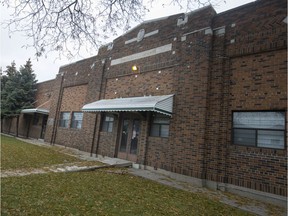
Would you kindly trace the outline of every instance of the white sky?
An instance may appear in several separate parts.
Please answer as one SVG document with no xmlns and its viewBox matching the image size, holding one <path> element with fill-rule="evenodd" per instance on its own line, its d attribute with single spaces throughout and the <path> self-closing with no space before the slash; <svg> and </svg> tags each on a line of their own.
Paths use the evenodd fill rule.
<svg viewBox="0 0 288 216">
<path fill-rule="evenodd" d="M 97 54 L 96 50 L 94 55 L 90 53 L 82 56 L 75 57 L 72 59 L 68 59 L 64 57 L 61 59 L 58 58 L 58 54 L 50 53 L 46 58 L 42 57 L 37 61 L 35 55 L 35 50 L 32 48 L 23 48 L 23 46 L 27 44 L 27 38 L 21 33 L 13 34 L 11 38 L 9 38 L 8 31 L 1 26 L 1 30 L 0 57 L 0 67 L 2 67 L 2 71 L 6 70 L 6 66 L 11 64 L 12 61 L 15 61 L 17 69 L 20 65 L 24 65 L 29 58 L 31 59 L 34 71 L 37 77 L 38 82 L 49 80 L 55 78 L 60 66 L 74 62 Z M 177 6 L 172 6 L 163 8 L 162 5 L 163 3 L 167 3 L 167 0 L 157 0 L 155 5 L 146 16 L 143 20 L 148 20 L 171 15 L 183 12 L 187 11 L 181 10 Z M 222 0 L 218 6 L 214 6 L 214 9 L 219 13 L 245 4 L 254 1 L 252 0 L 226 0 L 226 4 L 224 0 Z M 1 22 L 6 19 L 9 19 L 9 14 L 6 8 L 1 5 L 0 10 Z"/>
</svg>

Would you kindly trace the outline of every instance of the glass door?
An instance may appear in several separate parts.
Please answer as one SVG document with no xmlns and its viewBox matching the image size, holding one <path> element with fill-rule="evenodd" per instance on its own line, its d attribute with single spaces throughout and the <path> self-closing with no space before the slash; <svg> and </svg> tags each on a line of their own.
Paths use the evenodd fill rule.
<svg viewBox="0 0 288 216">
<path fill-rule="evenodd" d="M 140 129 L 140 120 L 138 119 L 129 118 L 128 120 L 127 118 L 123 120 L 122 125 L 121 135 L 119 148 L 118 155 L 119 158 L 135 162 L 137 161 L 137 153 L 139 141 Z"/>
<path fill-rule="evenodd" d="M 125 119 L 123 122 L 122 128 L 122 132 L 120 145 L 119 152 L 126 152 L 127 147 L 128 133 L 129 129 L 128 131 L 129 125 L 129 120 Z"/>
</svg>

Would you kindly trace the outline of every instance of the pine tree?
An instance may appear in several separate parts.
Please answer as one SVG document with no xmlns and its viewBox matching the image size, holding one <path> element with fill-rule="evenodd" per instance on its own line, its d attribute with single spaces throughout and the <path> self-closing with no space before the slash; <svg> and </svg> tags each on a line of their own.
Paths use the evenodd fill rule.
<svg viewBox="0 0 288 216">
<path fill-rule="evenodd" d="M 14 84 L 16 84 L 15 81 L 18 73 L 15 62 L 12 62 L 11 65 L 6 67 L 7 68 L 6 71 L 3 71 L 7 74 L 2 76 L 1 77 L 1 118 L 5 117 L 9 117 L 13 116 L 14 110 L 14 108 L 13 91 L 17 85 Z"/>
<path fill-rule="evenodd" d="M 33 73 L 32 66 L 30 59 L 29 58 L 25 65 L 20 67 L 20 78 L 18 81 L 19 83 L 18 98 L 21 111 L 23 109 L 32 108 L 35 100 L 35 94 L 37 90 L 36 87 L 37 80 L 36 79 L 36 75 Z"/>
<path fill-rule="evenodd" d="M 19 117 L 22 109 L 33 108 L 33 103 L 35 99 L 36 87 L 36 75 L 33 73 L 32 66 L 30 59 L 29 59 L 24 66 L 21 66 L 19 71 L 16 70 L 15 62 L 11 62 L 11 66 L 7 66 L 7 70 L 5 71 L 7 74 L 7 78 L 3 87 L 3 89 L 1 85 L 1 118 L 6 117 L 10 118 L 17 117 L 16 136 L 18 136 L 18 129 Z"/>
</svg>

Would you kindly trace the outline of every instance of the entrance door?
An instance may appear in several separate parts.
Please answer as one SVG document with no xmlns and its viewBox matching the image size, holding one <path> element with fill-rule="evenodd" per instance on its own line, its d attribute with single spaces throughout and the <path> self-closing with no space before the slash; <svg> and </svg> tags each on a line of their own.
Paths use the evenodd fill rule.
<svg viewBox="0 0 288 216">
<path fill-rule="evenodd" d="M 44 139 L 45 135 L 46 128 L 48 117 L 49 116 L 45 115 L 43 117 L 42 126 L 41 130 L 40 139 Z"/>
<path fill-rule="evenodd" d="M 119 158 L 131 161 L 136 162 L 137 158 L 137 153 L 139 141 L 140 129 L 140 120 L 138 119 L 129 118 L 125 118 L 122 123 L 122 131 L 121 129 L 122 134 L 121 135 L 119 148 L 118 155 Z"/>
</svg>

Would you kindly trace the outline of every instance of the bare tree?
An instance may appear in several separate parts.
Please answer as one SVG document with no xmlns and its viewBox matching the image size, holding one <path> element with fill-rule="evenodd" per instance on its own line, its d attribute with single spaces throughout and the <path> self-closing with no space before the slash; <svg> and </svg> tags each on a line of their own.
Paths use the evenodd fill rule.
<svg viewBox="0 0 288 216">
<path fill-rule="evenodd" d="M 36 52 L 36 56 L 40 56 L 51 51 L 59 51 L 69 57 L 79 52 L 80 48 L 84 45 L 91 48 L 95 52 L 103 43 L 107 43 L 108 36 L 116 36 L 119 30 L 125 31 L 129 29 L 132 22 L 141 22 L 143 17 L 156 0 L 130 0 L 1 0 L 2 6 L 14 9 L 10 19 L 3 23 L 9 30 L 10 35 L 16 32 L 23 32 L 27 37 L 32 38 L 33 44 L 27 45 L 35 48 Z M 169 0 L 166 4 L 175 4 L 188 10 L 211 3 L 210 0 Z"/>
</svg>

